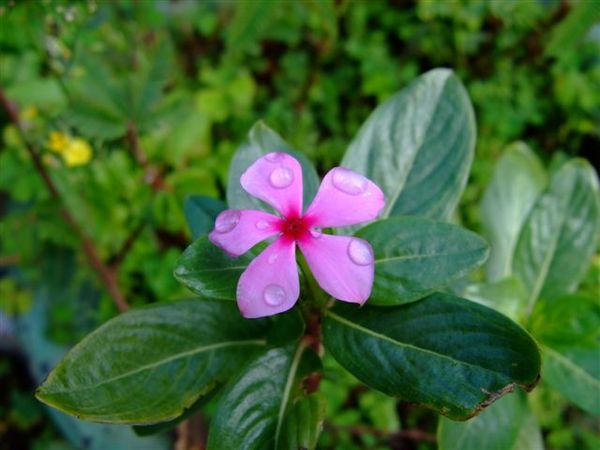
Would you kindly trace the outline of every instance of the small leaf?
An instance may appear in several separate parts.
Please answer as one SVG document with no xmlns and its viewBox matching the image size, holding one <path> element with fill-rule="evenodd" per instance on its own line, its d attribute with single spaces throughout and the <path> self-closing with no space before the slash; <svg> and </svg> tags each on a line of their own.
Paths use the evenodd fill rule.
<svg viewBox="0 0 600 450">
<path fill-rule="evenodd" d="M 286 421 L 286 417 L 297 399 L 301 398 L 299 382 L 302 377 L 320 368 L 318 357 L 302 344 L 291 344 L 284 347 L 277 347 L 267 351 L 249 363 L 228 385 L 219 402 L 218 407 L 209 431 L 207 450 L 248 450 L 253 449 L 262 450 L 279 448 Z"/>
<path fill-rule="evenodd" d="M 418 302 L 392 307 L 368 307 L 358 308 L 352 305 L 339 304 L 327 313 L 323 326 L 324 342 L 326 348 L 339 363 L 365 384 L 386 394 L 429 407 L 455 420 L 464 420 L 478 414 L 482 409 L 518 386 L 526 390 L 532 389 L 538 381 L 541 361 L 537 345 L 525 331 L 509 319 L 493 310 L 461 298 L 446 294 L 436 293 Z"/>
<path fill-rule="evenodd" d="M 481 210 L 483 231 L 491 246 L 491 252 L 486 267 L 488 279 L 493 282 L 510 275 L 512 258 L 521 228 L 528 214 L 538 197 L 546 187 L 548 175 L 537 157 L 526 144 L 519 142 L 508 147 L 503 156 L 497 164 L 491 181 L 484 194 L 481 206 Z"/>
<path fill-rule="evenodd" d="M 249 143 L 240 147 L 234 155 L 229 172 L 227 191 L 227 201 L 231 209 L 257 209 L 272 212 L 271 208 L 257 199 L 247 194 L 243 189 L 240 183 L 240 178 L 244 171 L 259 158 L 270 152 L 281 151 L 289 154 L 298 160 L 302 166 L 304 191 L 303 200 L 305 208 L 309 205 L 317 191 L 319 184 L 319 179 L 313 166 L 306 156 L 293 150 L 277 133 L 268 127 L 262 122 L 257 122 L 249 132 Z"/>
<path fill-rule="evenodd" d="M 226 300 L 235 300 L 237 283 L 242 273 L 255 255 L 251 252 L 236 258 L 230 257 L 222 250 L 209 241 L 207 237 L 203 236 L 190 245 L 179 258 L 174 273 L 175 278 L 193 292 L 210 298 Z"/>
<path fill-rule="evenodd" d="M 595 249 L 600 229 L 600 205 L 597 175 L 586 160 L 575 159 L 566 163 L 552 176 L 548 190 L 538 199 L 527 219 L 520 234 L 513 260 L 513 268 L 516 275 L 520 278 L 527 293 L 528 313 L 532 311 L 539 297 L 555 298 L 575 290 L 579 282 L 584 275 Z"/>
<path fill-rule="evenodd" d="M 208 234 L 213 227 L 217 215 L 226 208 L 225 204 L 219 200 L 204 196 L 194 195 L 186 198 L 184 204 L 184 209 L 185 217 L 194 239 L 198 238 L 202 235 Z"/>
<path fill-rule="evenodd" d="M 600 390 L 600 368 L 598 364 L 598 355 L 600 355 L 600 306 L 596 299 L 580 295 L 570 295 L 555 299 L 543 299 L 538 304 L 531 318 L 531 329 L 540 340 L 544 356 L 543 379 L 568 399 L 592 414 L 600 415 L 600 398 L 597 394 Z"/>
<path fill-rule="evenodd" d="M 476 234 L 457 226 L 417 217 L 402 217 L 378 221 L 358 231 L 356 235 L 366 240 L 372 245 L 375 255 L 375 278 L 372 294 L 368 301 L 370 305 L 397 305 L 417 300 L 430 294 L 435 290 L 464 276 L 483 263 L 488 253 L 487 243 Z"/>
<path fill-rule="evenodd" d="M 505 396 L 489 407 L 478 416 L 466 422 L 454 422 L 444 417 L 440 418 L 437 435 L 439 450 L 474 450 L 491 449 L 514 450 L 543 450 L 541 443 L 541 432 L 533 415 L 529 409 L 525 397 L 518 393 Z M 523 446 L 525 436 L 531 445 Z"/>
<path fill-rule="evenodd" d="M 377 108 L 363 125 L 344 156 L 342 165 L 365 175 L 381 187 L 386 196 L 386 205 L 382 217 L 405 215 L 421 215 L 440 220 L 446 220 L 450 218 L 465 187 L 474 153 L 476 129 L 473 110 L 467 92 L 450 69 L 436 69 L 426 73 Z"/>
<path fill-rule="evenodd" d="M 191 299 L 153 305 L 123 314 L 106 323 L 75 346 L 52 372 L 36 393 L 37 398 L 49 405 L 85 420 L 113 423 L 147 424 L 170 420 L 178 416 L 202 395 L 230 376 L 253 352 L 266 344 L 263 337 L 268 322 L 243 320 L 234 304 L 206 299 Z"/>
</svg>

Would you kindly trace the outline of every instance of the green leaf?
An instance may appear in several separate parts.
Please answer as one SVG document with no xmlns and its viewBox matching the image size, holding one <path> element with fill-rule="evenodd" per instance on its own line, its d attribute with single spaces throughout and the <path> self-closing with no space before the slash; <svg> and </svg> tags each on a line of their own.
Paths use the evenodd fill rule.
<svg viewBox="0 0 600 450">
<path fill-rule="evenodd" d="M 363 125 L 344 156 L 342 165 L 365 175 L 381 187 L 386 196 L 386 206 L 381 217 L 404 215 L 421 215 L 440 220 L 449 219 L 457 204 L 466 183 L 474 153 L 476 130 L 474 115 L 466 90 L 450 69 L 436 69 L 426 73 L 377 108 Z"/>
<path fill-rule="evenodd" d="M 291 344 L 284 347 L 277 347 L 267 351 L 249 363 L 228 385 L 219 403 L 209 431 L 207 450 L 228 450 L 232 449 L 247 450 L 253 449 L 262 450 L 279 448 L 287 424 L 286 419 L 296 400 L 302 397 L 299 385 L 302 377 L 318 369 L 320 365 L 318 358 L 302 344 Z"/>
<path fill-rule="evenodd" d="M 240 177 L 245 170 L 259 158 L 272 151 L 281 151 L 289 154 L 298 160 L 302 166 L 303 176 L 303 195 L 304 209 L 308 206 L 314 197 L 319 186 L 319 179 L 314 167 L 307 157 L 295 151 L 274 131 L 261 122 L 257 122 L 249 132 L 249 145 L 244 145 L 239 148 L 232 159 L 228 180 L 227 193 L 227 201 L 231 209 L 256 209 L 272 212 L 271 208 L 257 199 L 247 194 L 243 189 L 240 183 Z"/>
<path fill-rule="evenodd" d="M 525 331 L 509 319 L 493 310 L 461 298 L 446 294 L 436 293 L 418 302 L 392 307 L 363 307 L 341 304 L 327 312 L 323 325 L 324 343 L 326 348 L 339 363 L 365 384 L 386 394 L 429 407 L 455 420 L 465 420 L 479 413 L 483 408 L 518 386 L 530 391 L 538 381 L 541 361 L 537 345 Z"/>
<path fill-rule="evenodd" d="M 464 276 L 484 262 L 488 252 L 487 243 L 476 234 L 457 226 L 418 217 L 387 218 L 376 222 L 358 231 L 356 235 L 366 240 L 372 245 L 375 255 L 375 276 L 372 294 L 368 302 L 372 305 L 394 305 L 411 302 L 430 294 L 437 289 Z"/>
<path fill-rule="evenodd" d="M 519 322 L 524 319 L 526 304 L 526 298 L 524 290 L 519 280 L 515 276 L 510 276 L 494 283 L 482 283 L 472 284 L 466 287 L 463 294 L 466 298 L 494 309 L 504 314 L 513 320 Z"/>
<path fill-rule="evenodd" d="M 600 398 L 597 394 L 600 390 L 600 368 L 598 364 L 598 355 L 600 355 L 600 306 L 596 299 L 580 295 L 570 295 L 555 299 L 543 299 L 537 306 L 531 318 L 531 329 L 540 340 L 544 356 L 543 379 L 568 399 L 592 414 L 600 415 Z"/>
<path fill-rule="evenodd" d="M 510 450 L 543 450 L 541 443 L 541 432 L 532 413 L 528 408 L 526 400 L 523 395 L 510 394 L 502 398 L 485 410 L 478 416 L 464 423 L 454 422 L 444 417 L 440 418 L 437 435 L 439 450 L 478 450 L 487 449 Z M 527 438 L 527 446 L 524 446 L 523 438 Z"/>
<path fill-rule="evenodd" d="M 552 176 L 548 190 L 538 199 L 523 227 L 518 241 L 513 260 L 513 268 L 516 275 L 520 278 L 527 293 L 528 313 L 532 311 L 538 298 L 543 297 L 553 298 L 574 291 L 585 273 L 595 249 L 600 229 L 600 205 L 597 175 L 586 160 L 575 159 L 566 163 Z"/>
<path fill-rule="evenodd" d="M 193 292 L 210 298 L 226 300 L 235 300 L 237 283 L 242 273 L 255 255 L 251 252 L 236 258 L 230 257 L 222 250 L 209 241 L 207 237 L 203 236 L 198 239 L 185 250 L 177 262 L 174 272 L 175 278 Z"/>
<path fill-rule="evenodd" d="M 278 450 L 294 450 L 303 449 L 312 450 L 316 448 L 317 442 L 321 432 L 326 410 L 326 403 L 324 398 L 320 393 L 315 393 L 298 400 L 286 418 L 282 429 L 281 438 L 279 442 Z"/>
<path fill-rule="evenodd" d="M 184 211 L 185 217 L 194 239 L 198 238 L 202 235 L 208 234 L 213 227 L 217 215 L 226 208 L 225 204 L 219 200 L 204 196 L 194 195 L 186 197 L 184 204 Z"/>
<path fill-rule="evenodd" d="M 35 396 L 44 403 L 85 420 L 114 423 L 145 424 L 170 420 L 178 416 L 201 396 L 230 376 L 253 352 L 267 344 L 262 337 L 266 331 L 267 321 L 250 321 L 242 319 L 235 305 L 208 299 L 191 299 L 153 305 L 123 314 L 103 325 L 73 348 L 39 388 Z"/>
<path fill-rule="evenodd" d="M 481 217 L 484 236 L 489 240 L 491 247 L 490 257 L 486 266 L 488 279 L 494 282 L 511 275 L 511 266 L 512 258 L 521 228 L 530 210 L 538 197 L 546 186 L 548 176 L 540 161 L 527 145 L 521 142 L 517 142 L 507 148 L 503 156 L 497 164 L 492 179 L 485 192 L 481 206 Z"/>
</svg>

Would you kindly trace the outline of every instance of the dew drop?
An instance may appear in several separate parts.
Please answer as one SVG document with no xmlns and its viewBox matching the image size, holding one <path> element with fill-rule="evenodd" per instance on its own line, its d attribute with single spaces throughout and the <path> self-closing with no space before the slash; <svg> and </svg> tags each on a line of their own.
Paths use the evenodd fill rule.
<svg viewBox="0 0 600 450">
<path fill-rule="evenodd" d="M 365 177 L 350 170 L 338 166 L 333 173 L 333 185 L 342 192 L 352 195 L 359 195 L 365 192 L 368 185 L 368 181 Z"/>
<path fill-rule="evenodd" d="M 374 259 L 373 255 L 372 250 L 369 244 L 364 241 L 360 239 L 352 238 L 348 246 L 348 254 L 351 260 L 356 264 L 362 266 L 370 265 Z"/>
<path fill-rule="evenodd" d="M 270 184 L 274 187 L 280 189 L 286 188 L 291 185 L 294 179 L 294 175 L 290 168 L 285 166 L 281 166 L 273 170 L 270 175 L 269 180 Z"/>
<path fill-rule="evenodd" d="M 311 230 L 310 228 L 310 233 L 313 238 L 320 238 L 322 235 L 323 234 L 321 230 L 317 228 L 312 228 Z"/>
<path fill-rule="evenodd" d="M 215 230 L 220 233 L 226 233 L 234 229 L 238 223 L 240 219 L 241 215 L 240 211 L 236 210 L 226 210 L 219 214 L 215 222 Z"/>
<path fill-rule="evenodd" d="M 274 284 L 270 284 L 265 287 L 263 292 L 263 296 L 264 300 L 268 305 L 275 306 L 281 305 L 286 299 L 286 294 L 284 289 L 280 285 Z"/>
<path fill-rule="evenodd" d="M 255 225 L 257 229 L 261 230 L 265 230 L 269 228 L 270 228 L 270 223 L 265 220 L 259 220 Z"/>
<path fill-rule="evenodd" d="M 282 160 L 285 154 L 282 152 L 272 152 L 265 155 L 265 159 L 270 162 L 278 162 Z"/>
</svg>

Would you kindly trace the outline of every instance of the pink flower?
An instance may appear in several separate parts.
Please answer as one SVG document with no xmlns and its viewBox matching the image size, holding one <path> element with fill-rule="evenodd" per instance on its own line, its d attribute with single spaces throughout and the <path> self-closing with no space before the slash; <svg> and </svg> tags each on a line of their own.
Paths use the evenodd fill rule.
<svg viewBox="0 0 600 450">
<path fill-rule="evenodd" d="M 374 276 L 374 260 L 373 251 L 369 243 L 356 237 L 323 234 L 319 228 L 346 226 L 373 220 L 384 206 L 384 195 L 378 186 L 363 176 L 343 167 L 334 168 L 326 174 L 312 203 L 302 216 L 303 183 L 301 166 L 298 161 L 286 153 L 274 152 L 263 156 L 251 165 L 241 176 L 241 186 L 251 195 L 271 205 L 282 217 L 256 210 L 225 210 L 216 218 L 214 230 L 209 234 L 209 240 L 233 256 L 239 256 L 263 240 L 277 235 L 276 240 L 251 262 L 241 276 L 237 288 L 237 302 L 243 317 L 250 318 L 268 316 L 288 310 L 293 307 L 299 296 L 299 277 L 295 255 L 296 243 L 302 252 L 316 280 L 324 291 L 342 301 L 362 304 L 370 297 Z"/>
</svg>

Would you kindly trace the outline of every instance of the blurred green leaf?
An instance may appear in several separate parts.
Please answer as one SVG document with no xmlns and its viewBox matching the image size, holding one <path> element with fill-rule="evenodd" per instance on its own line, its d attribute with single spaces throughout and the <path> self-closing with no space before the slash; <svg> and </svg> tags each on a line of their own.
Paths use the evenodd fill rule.
<svg viewBox="0 0 600 450">
<path fill-rule="evenodd" d="M 411 302 L 430 294 L 435 290 L 464 276 L 483 263 L 488 253 L 488 245 L 484 240 L 474 233 L 453 225 L 418 217 L 388 218 L 375 222 L 358 231 L 356 235 L 366 240 L 372 245 L 375 255 L 375 278 L 369 304 L 374 305 L 396 305 Z"/>
<path fill-rule="evenodd" d="M 478 416 L 464 423 L 454 422 L 444 417 L 440 418 L 437 435 L 440 450 L 478 450 L 487 449 L 510 450 L 543 450 L 541 431 L 527 405 L 526 399 L 519 392 L 505 396 L 487 408 Z"/>
<path fill-rule="evenodd" d="M 105 324 L 74 347 L 52 372 L 35 394 L 39 400 L 62 411 L 87 420 L 114 423 L 147 424 L 170 420 L 178 416 L 202 395 L 210 391 L 218 381 L 223 381 L 237 369 L 251 354 L 253 349 L 266 345 L 261 335 L 265 330 L 266 321 L 247 321 L 240 316 L 235 305 L 207 299 L 192 299 L 153 305 L 121 315 Z"/>
<path fill-rule="evenodd" d="M 375 110 L 363 125 L 344 156 L 341 164 L 368 177 L 381 187 L 386 196 L 386 205 L 382 217 L 401 215 L 421 215 L 440 220 L 448 220 L 454 210 L 466 184 L 474 153 L 475 139 L 475 119 L 469 98 L 462 84 L 452 71 L 445 69 L 436 69 L 424 74 Z"/>
<path fill-rule="evenodd" d="M 504 314 L 513 320 L 519 322 L 525 317 L 526 303 L 526 297 L 524 289 L 517 277 L 512 276 L 503 279 L 494 283 L 480 283 L 468 285 L 462 294 L 468 299 L 494 309 Z"/>
<path fill-rule="evenodd" d="M 521 228 L 537 198 L 545 188 L 547 183 L 547 174 L 540 161 L 527 145 L 521 142 L 517 142 L 506 149 L 502 157 L 496 165 L 492 179 L 484 194 L 481 206 L 481 217 L 484 234 L 489 240 L 491 247 L 490 255 L 486 267 L 488 279 L 493 282 L 510 275 L 512 258 Z"/>
<path fill-rule="evenodd" d="M 565 19 L 560 22 L 552 31 L 550 38 L 545 50 L 545 55 L 555 57 L 560 59 L 577 45 L 600 19 L 600 5 L 597 1 L 583 0 L 569 2 L 571 10 Z"/>
<path fill-rule="evenodd" d="M 283 425 L 280 442 L 277 448 L 281 450 L 295 450 L 299 449 L 314 450 L 321 432 L 323 422 L 325 418 L 325 401 L 322 394 L 315 393 L 303 398 L 298 399 L 287 416 Z"/>
<path fill-rule="evenodd" d="M 597 175 L 591 165 L 585 160 L 575 159 L 566 163 L 552 175 L 548 189 L 537 201 L 527 219 L 520 234 L 513 258 L 513 268 L 516 275 L 520 278 L 527 293 L 528 313 L 532 311 L 538 298 L 555 298 L 575 290 L 584 274 L 595 251 L 600 229 L 600 202 Z"/>
<path fill-rule="evenodd" d="M 324 344 L 326 348 L 341 365 L 367 385 L 388 395 L 429 407 L 454 420 L 465 420 L 477 414 L 485 407 L 518 386 L 526 390 L 532 389 L 538 381 L 541 363 L 541 359 L 537 345 L 525 331 L 504 316 L 491 309 L 451 295 L 438 293 L 417 302 L 395 307 L 355 307 L 351 305 L 339 305 L 327 312 L 323 325 Z"/>
</svg>

